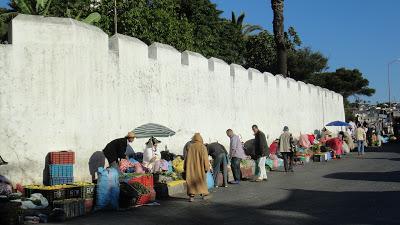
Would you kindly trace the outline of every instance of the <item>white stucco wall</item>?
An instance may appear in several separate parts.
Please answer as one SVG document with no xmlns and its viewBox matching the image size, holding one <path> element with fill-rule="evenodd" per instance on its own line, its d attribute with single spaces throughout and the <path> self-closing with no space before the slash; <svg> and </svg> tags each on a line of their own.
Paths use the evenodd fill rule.
<svg viewBox="0 0 400 225">
<path fill-rule="evenodd" d="M 246 140 L 252 138 L 251 125 L 256 124 L 268 135 L 270 141 L 279 135 L 284 125 L 288 125 L 294 134 L 309 133 L 322 128 L 325 123 L 335 120 L 344 120 L 343 99 L 341 95 L 321 88 L 251 69 L 246 70 L 240 65 L 229 65 L 220 59 L 212 58 L 208 59 L 197 53 L 186 51 L 182 53 L 167 45 L 156 43 L 149 46 L 137 39 L 121 35 L 115 35 L 110 38 L 100 29 L 71 19 L 46 18 L 35 16 L 20 15 L 12 21 L 12 45 L 0 45 L 0 155 L 10 163 L 6 166 L 0 166 L 0 173 L 9 177 L 15 182 L 29 183 L 41 181 L 45 158 L 48 151 L 71 149 L 76 152 L 75 176 L 77 180 L 90 180 L 88 162 L 94 151 L 101 151 L 108 142 L 124 135 L 135 127 L 150 122 L 159 123 L 178 131 L 174 137 L 163 139 L 162 149 L 166 145 L 174 153 L 181 153 L 183 145 L 188 141 L 194 132 L 200 132 L 206 142 L 217 140 L 228 146 L 225 130 L 231 128 Z M 134 144 L 136 150 L 142 150 L 145 140 L 137 139 Z"/>
</svg>

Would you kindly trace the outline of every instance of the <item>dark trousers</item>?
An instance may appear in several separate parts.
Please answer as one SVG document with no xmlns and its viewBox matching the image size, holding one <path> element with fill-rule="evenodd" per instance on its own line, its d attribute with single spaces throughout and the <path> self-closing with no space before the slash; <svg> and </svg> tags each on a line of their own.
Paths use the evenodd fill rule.
<svg viewBox="0 0 400 225">
<path fill-rule="evenodd" d="M 226 154 L 220 154 L 222 155 L 218 155 L 213 161 L 213 171 L 214 185 L 217 186 L 218 184 L 218 176 L 219 172 L 222 172 L 223 176 L 223 184 L 224 186 L 227 185 L 227 175 L 228 177 L 227 170 L 227 158 Z"/>
<path fill-rule="evenodd" d="M 241 180 L 241 176 L 240 165 L 241 159 L 236 157 L 232 157 L 231 162 L 231 168 L 233 175 L 235 181 L 239 181 Z"/>
<path fill-rule="evenodd" d="M 293 154 L 294 156 L 293 152 L 282 152 L 284 163 L 284 168 L 286 172 L 292 170 L 293 170 Z"/>
</svg>

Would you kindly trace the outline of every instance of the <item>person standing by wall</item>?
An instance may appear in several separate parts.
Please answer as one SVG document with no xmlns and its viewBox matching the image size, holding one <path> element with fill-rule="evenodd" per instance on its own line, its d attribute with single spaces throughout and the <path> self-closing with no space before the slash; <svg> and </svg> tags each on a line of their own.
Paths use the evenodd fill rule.
<svg viewBox="0 0 400 225">
<path fill-rule="evenodd" d="M 366 133 L 364 128 L 360 126 L 362 125 L 360 124 L 358 124 L 357 127 L 355 134 L 357 142 L 358 150 L 358 155 L 363 155 L 364 153 L 364 145 L 366 138 Z"/>
<path fill-rule="evenodd" d="M 200 133 L 196 133 L 192 139 L 192 143 L 188 147 L 184 163 L 185 178 L 187 183 L 187 193 L 189 197 L 189 201 L 193 202 L 196 194 L 200 194 L 204 200 L 209 193 L 207 187 L 206 174 L 210 168 L 207 151 Z"/>
<path fill-rule="evenodd" d="M 232 129 L 228 129 L 226 132 L 227 135 L 230 139 L 230 143 L 229 156 L 231 160 L 231 167 L 234 179 L 235 180 L 229 183 L 234 184 L 239 184 L 241 179 L 240 163 L 242 159 L 245 159 L 246 157 L 243 146 L 243 144 L 241 141 L 239 136 L 235 134 L 234 133 Z"/>
<path fill-rule="evenodd" d="M 283 156 L 285 173 L 286 172 L 289 172 L 287 171 L 293 172 L 293 148 L 292 150 L 293 139 L 292 135 L 289 131 L 289 129 L 286 125 L 285 127 L 284 125 L 283 132 L 280 136 L 279 141 L 279 149 Z"/>
<path fill-rule="evenodd" d="M 109 165 L 110 166 L 115 168 L 118 169 L 118 163 L 119 159 L 127 158 L 127 154 L 132 154 L 133 150 L 130 146 L 130 142 L 131 143 L 134 141 L 135 137 L 135 133 L 133 132 L 128 132 L 128 134 L 123 138 L 116 139 L 107 144 L 103 151 L 104 155 L 108 161 Z"/>
<path fill-rule="evenodd" d="M 228 153 L 223 145 L 222 145 L 217 142 L 212 142 L 214 143 L 206 144 L 206 145 L 208 153 L 213 159 L 213 171 L 214 187 L 218 187 L 218 175 L 221 171 L 222 172 L 223 178 L 223 182 L 222 187 L 227 187 L 228 174 L 227 167 L 228 161 L 227 156 L 228 158 Z"/>
<path fill-rule="evenodd" d="M 256 166 L 257 164 L 256 171 L 256 179 L 253 181 L 259 182 L 265 180 L 267 180 L 266 167 L 265 169 L 266 156 L 269 155 L 269 149 L 266 138 L 265 134 L 261 131 L 259 130 L 257 125 L 253 125 L 252 128 L 255 138 L 255 154 L 254 158 L 256 161 Z"/>
</svg>

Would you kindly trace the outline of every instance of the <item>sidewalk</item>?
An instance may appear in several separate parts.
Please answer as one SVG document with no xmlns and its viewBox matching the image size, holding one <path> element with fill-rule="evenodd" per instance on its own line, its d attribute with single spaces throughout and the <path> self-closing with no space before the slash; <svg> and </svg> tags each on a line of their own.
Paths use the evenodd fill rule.
<svg viewBox="0 0 400 225">
<path fill-rule="evenodd" d="M 400 144 L 392 144 L 385 147 L 385 152 L 368 152 L 364 157 L 359 158 L 356 153 L 339 160 L 317 163 L 310 163 L 295 168 L 295 173 L 286 173 L 278 171 L 268 173 L 269 181 L 260 183 L 243 182 L 239 185 L 232 185 L 227 188 L 220 188 L 212 191 L 212 199 L 205 201 L 198 200 L 193 203 L 187 202 L 186 196 L 159 202 L 160 206 L 146 206 L 122 212 L 99 212 L 92 215 L 68 221 L 64 224 L 95 225 L 155 224 L 159 225 L 164 224 L 178 225 L 185 224 L 227 224 L 231 225 L 236 224 L 328 224 L 398 224 L 400 220 L 399 206 L 400 194 Z"/>
</svg>

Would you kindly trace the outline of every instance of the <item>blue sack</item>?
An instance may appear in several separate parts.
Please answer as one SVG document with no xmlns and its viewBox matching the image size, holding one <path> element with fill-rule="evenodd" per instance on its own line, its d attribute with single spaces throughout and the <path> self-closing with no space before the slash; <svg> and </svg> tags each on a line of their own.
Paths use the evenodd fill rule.
<svg viewBox="0 0 400 225">
<path fill-rule="evenodd" d="M 207 173 L 207 185 L 208 189 L 210 189 L 214 188 L 214 179 L 212 174 L 209 170 Z"/>
<path fill-rule="evenodd" d="M 96 206 L 95 210 L 108 209 L 108 208 L 113 209 L 118 209 L 119 203 L 119 191 L 120 193 L 119 184 L 119 174 L 117 169 L 113 168 L 109 168 L 105 169 L 99 166 L 98 171 L 98 176 L 99 174 L 97 185 L 97 193 Z"/>
</svg>

